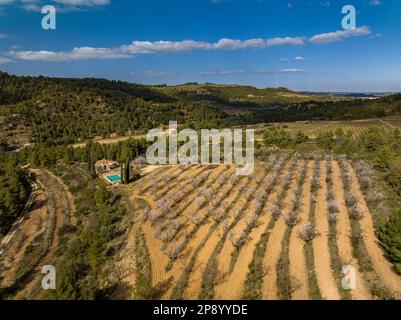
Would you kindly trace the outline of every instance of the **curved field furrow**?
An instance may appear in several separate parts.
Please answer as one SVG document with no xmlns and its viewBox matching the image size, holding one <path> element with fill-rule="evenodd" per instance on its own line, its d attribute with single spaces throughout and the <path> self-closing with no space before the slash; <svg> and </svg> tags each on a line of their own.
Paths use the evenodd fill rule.
<svg viewBox="0 0 401 320">
<path fill-rule="evenodd" d="M 186 239 L 184 248 L 183 252 L 179 258 L 174 263 L 168 273 L 168 277 L 178 278 L 177 275 L 180 275 L 185 268 L 187 260 L 194 252 L 202 242 L 202 240 L 206 237 L 213 222 L 211 219 L 207 219 L 204 223 L 199 226 L 195 225 L 190 226 L 188 230 L 184 229 L 181 235 L 177 235 L 177 239 L 182 238 Z M 219 176 L 226 171 L 225 166 L 221 166 L 221 170 L 214 170 L 214 182 L 212 187 L 216 187 L 217 182 L 216 181 Z M 225 194 L 225 190 L 221 189 L 216 196 L 214 200 L 222 201 Z M 187 216 L 195 210 L 196 212 L 195 204 L 191 203 L 192 208 L 188 208 Z M 212 204 L 207 202 L 207 206 L 201 209 L 208 211 L 212 210 Z M 172 287 L 168 289 L 163 297 L 166 299 L 170 296 Z M 229 172 L 231 172 L 231 170 L 234 175 L 235 170 L 233 167 Z M 189 223 L 188 216 L 186 223 Z"/>
<path fill-rule="evenodd" d="M 146 244 L 150 257 L 151 264 L 152 268 L 152 286 L 156 286 L 158 284 L 162 282 L 167 278 L 167 274 L 165 270 L 166 266 L 169 262 L 169 259 L 165 253 L 161 249 L 163 242 L 157 239 L 154 233 L 154 231 L 149 220 L 142 225 L 142 230 L 145 237 Z"/>
<path fill-rule="evenodd" d="M 118 257 L 119 260 L 115 262 L 116 268 L 120 274 L 118 276 L 120 281 L 124 284 L 128 285 L 131 289 L 134 288 L 136 280 L 135 265 L 136 265 L 135 246 L 135 236 L 139 229 L 138 224 L 136 220 L 133 227 L 129 230 L 125 241 L 125 245 Z"/>
<path fill-rule="evenodd" d="M 152 197 L 160 199 L 164 199 L 168 201 L 173 202 L 170 209 L 175 209 L 178 204 L 181 204 L 182 200 L 186 198 L 186 193 L 192 193 L 192 185 L 190 182 L 191 179 L 202 176 L 209 168 L 206 166 L 194 166 L 186 171 L 188 175 L 186 175 L 180 179 L 174 179 L 173 181 L 165 182 L 165 185 L 167 189 L 167 192 L 162 193 L 151 191 Z M 172 199 L 173 194 L 176 196 Z"/>
<path fill-rule="evenodd" d="M 234 173 L 235 169 L 228 166 L 219 166 L 217 169 L 213 170 L 208 174 L 207 178 L 198 188 L 197 192 L 193 192 L 187 196 L 186 201 L 183 201 L 183 204 L 175 208 L 174 219 L 170 219 L 173 220 L 182 221 L 183 227 L 174 237 L 179 237 L 189 235 L 194 235 L 203 222 L 207 217 L 206 213 L 203 219 L 199 219 L 200 222 L 194 223 L 191 221 L 193 213 L 205 212 L 209 209 L 211 205 L 217 201 L 221 201 L 224 193 L 223 185 L 227 182 L 231 173 Z M 205 190 L 220 190 L 215 194 L 213 195 L 213 199 L 208 202 L 204 194 Z"/>
<path fill-rule="evenodd" d="M 224 276 L 229 273 L 230 266 L 230 262 L 232 258 L 232 254 L 234 247 L 232 243 L 227 239 L 223 239 L 224 244 L 222 246 L 221 253 L 217 256 L 218 264 L 218 268 L 220 275 Z M 237 234 L 244 229 L 245 225 L 245 221 L 242 220 L 235 224 L 234 214 L 238 212 L 245 207 L 249 198 L 241 197 L 230 210 L 234 213 L 230 217 L 230 224 L 232 232 L 237 233 Z M 254 183 L 249 190 L 257 191 L 252 188 L 256 187 Z"/>
<path fill-rule="evenodd" d="M 149 221 L 146 221 L 142 226 L 142 230 L 145 237 L 147 247 L 149 252 L 152 269 L 152 285 L 155 286 L 167 280 L 172 276 L 176 275 L 178 271 L 178 275 L 183 270 L 185 266 L 181 263 L 181 258 L 174 262 L 178 266 L 169 271 L 166 271 L 166 268 L 169 264 L 171 262 L 169 257 L 162 250 L 164 243 L 156 237 L 155 230 Z M 188 249 L 181 256 L 187 257 L 190 252 L 192 245 L 190 245 Z M 151 207 L 156 206 L 155 201 L 150 201 L 149 203 Z M 153 200 L 151 194 L 145 198 L 150 198 Z M 221 170 L 214 170 L 219 174 Z M 197 173 L 199 168 L 194 169 Z"/>
<path fill-rule="evenodd" d="M 277 265 L 282 249 L 282 245 L 287 225 L 284 219 L 281 216 L 276 222 L 273 229 L 271 231 L 266 250 L 264 260 L 264 269 L 266 270 L 266 274 L 263 278 L 262 287 L 262 300 L 278 300 L 277 275 Z M 297 180 L 294 172 L 298 170 L 300 164 L 297 160 L 295 164 L 290 166 L 288 174 L 289 179 L 287 188 L 284 184 L 282 196 L 283 202 L 282 206 L 279 206 L 282 211 L 287 205 L 288 207 L 292 192 L 295 188 Z"/>
<path fill-rule="evenodd" d="M 179 239 L 189 234 L 195 234 L 199 226 L 191 224 L 190 217 L 193 213 L 197 212 L 203 209 L 206 209 L 204 205 L 200 207 L 196 204 L 196 200 L 200 196 L 200 192 L 191 192 L 191 194 L 187 196 L 185 200 L 180 202 L 174 209 L 172 215 L 175 217 L 174 221 L 178 221 L 182 223 L 182 227 L 177 232 L 174 236 L 175 239 Z M 228 178 L 231 170 L 233 174 L 235 169 L 228 167 L 224 166 L 220 166 L 216 169 L 211 171 L 208 176 L 208 179 L 198 187 L 200 190 L 204 190 L 210 185 L 213 190 L 218 190 L 222 186 L 216 181 L 222 177 L 224 183 Z M 218 194 L 214 200 L 218 199 Z"/>
<path fill-rule="evenodd" d="M 286 299 L 298 300 L 317 299 L 337 300 L 342 299 L 367 300 L 374 296 L 401 298 L 401 279 L 392 270 L 391 264 L 386 260 L 375 235 L 373 222 L 356 174 L 352 169 L 348 170 L 349 162 L 339 156 L 336 162 L 328 155 L 324 161 L 321 154 L 316 152 L 314 161 L 301 159 L 297 153 L 291 160 L 286 155 L 280 158 L 270 157 L 266 165 L 256 165 L 254 174 L 247 177 L 235 177 L 235 166 L 194 166 L 186 168 L 178 179 L 165 180 L 160 192 L 154 193 L 151 188 L 143 194 L 133 193 L 127 196 L 137 198 L 140 203 L 145 199 L 151 212 L 138 205 L 145 213 L 135 218 L 138 230 L 142 234 L 149 272 L 146 276 L 157 299 L 263 299 L 267 300 Z M 131 287 L 135 282 L 135 274 L 131 273 L 137 255 L 142 258 L 142 253 L 128 244 L 119 264 L 123 281 Z M 341 268 L 349 265 L 356 269 L 356 289 L 343 291 Z M 368 124 L 361 122 L 351 124 L 357 135 Z M 137 233 L 132 230 L 127 233 L 127 242 L 132 243 Z M 356 209 L 350 205 L 349 194 L 355 194 Z M 366 213 L 361 220 L 353 217 L 358 211 Z M 72 209 L 66 206 L 66 212 L 60 211 L 66 219 Z M 67 195 L 61 195 L 55 202 L 68 200 Z M 175 170 L 166 168 L 170 173 Z"/>
<path fill-rule="evenodd" d="M 321 182 L 321 186 L 317 193 L 316 215 L 315 217 L 317 229 L 321 234 L 313 240 L 314 261 L 316 278 L 323 299 L 332 300 L 339 300 L 340 298 L 331 268 L 331 258 L 328 243 L 329 229 L 328 216 L 327 218 L 328 207 L 326 199 L 327 190 L 326 179 L 326 161 L 320 161 Z"/>
<path fill-rule="evenodd" d="M 215 299 L 240 299 L 243 289 L 243 285 L 246 279 L 249 264 L 252 259 L 254 249 L 256 245 L 271 219 L 271 215 L 266 212 L 259 217 L 256 227 L 252 229 L 249 235 L 247 243 L 241 248 L 232 271 L 224 281 L 215 288 L 216 295 Z M 257 194 L 258 192 L 261 199 L 269 188 L 270 180 L 265 177 L 262 184 L 258 187 Z M 222 251 L 222 254 L 231 252 L 233 254 L 235 249 L 231 242 L 227 241 Z M 248 226 L 244 218 L 235 228 L 234 232 L 240 232 Z M 256 201 L 258 201 L 253 198 L 254 206 L 250 205 L 247 209 L 245 215 L 252 215 L 254 209 L 257 206 Z M 266 201 L 264 202 L 262 210 L 273 196 L 270 192 Z M 220 257 L 217 258 L 220 262 Z"/>
<path fill-rule="evenodd" d="M 252 258 L 248 266 L 248 271 L 243 286 L 242 299 L 249 300 L 258 300 L 262 298 L 262 280 L 266 273 L 264 265 L 265 254 L 271 232 L 275 225 L 278 217 L 274 215 L 259 238 L 253 250 Z M 266 210 L 266 214 L 272 214 L 274 206 L 278 206 L 281 202 L 279 199 L 285 194 L 286 185 L 288 185 L 287 177 L 288 173 L 284 174 L 289 165 L 287 156 L 282 156 L 273 170 L 275 170 L 271 178 L 272 182 L 275 186 L 272 190 L 270 197 L 271 203 L 275 204 Z"/>
<path fill-rule="evenodd" d="M 62 180 L 46 170 L 38 169 L 32 170 L 35 174 L 38 182 L 44 190 L 47 196 L 47 210 L 48 216 L 45 222 L 43 235 L 37 243 L 31 243 L 36 248 L 37 252 L 34 257 L 29 258 L 31 266 L 31 271 L 23 276 L 24 281 L 19 284 L 20 286 L 16 299 L 23 299 L 33 297 L 37 297 L 41 289 L 40 283 L 42 279 L 42 275 L 41 270 L 43 265 L 52 264 L 52 260 L 55 259 L 56 253 L 61 244 L 59 232 L 64 226 L 70 224 L 75 206 L 72 201 L 73 197 L 69 193 L 67 187 L 63 184 Z M 20 265 L 17 267 L 21 270 L 25 267 Z M 25 252 L 24 255 L 29 256 L 29 253 Z"/>
<path fill-rule="evenodd" d="M 272 220 L 272 216 L 269 213 L 267 208 L 269 204 L 273 204 L 277 197 L 277 193 L 276 190 L 280 188 L 281 180 L 279 175 L 276 178 L 270 176 L 264 179 L 262 184 L 259 188 L 259 199 L 263 200 L 261 211 L 257 224 L 251 231 L 248 237 L 249 241 L 242 247 L 236 260 L 237 261 L 233 270 L 225 281 L 216 287 L 216 299 L 239 299 L 245 294 L 244 289 L 245 284 L 249 271 L 249 266 L 254 257 L 255 248 L 263 234 Z M 247 214 L 252 214 L 254 209 L 258 206 L 255 202 L 255 206 L 248 207 Z M 233 252 L 234 248 L 231 243 L 231 247 L 227 248 L 223 248 L 222 252 Z M 281 171 L 279 163 L 273 169 L 275 173 L 280 174 Z M 225 246 L 229 243 L 227 242 Z"/>
<path fill-rule="evenodd" d="M 351 225 L 344 196 L 344 186 L 342 181 L 340 168 L 337 162 L 333 160 L 333 188 L 334 196 L 338 203 L 339 207 L 336 223 L 336 239 L 339 251 L 339 255 L 343 266 L 352 265 L 356 271 L 356 285 L 355 289 L 351 291 L 351 295 L 354 300 L 364 300 L 371 299 L 370 293 L 362 274 L 359 270 L 359 265 L 357 260 L 353 256 L 351 238 L 352 234 Z"/>
<path fill-rule="evenodd" d="M 308 273 L 305 256 L 303 253 L 304 247 L 304 242 L 298 235 L 299 228 L 295 228 L 291 235 L 289 249 L 289 264 L 290 274 L 292 278 L 292 286 L 293 290 L 292 295 L 292 300 L 305 300 L 309 298 Z M 310 209 L 311 183 L 310 179 L 307 178 L 303 186 L 301 206 L 299 213 L 300 223 L 302 224 L 308 221 Z M 313 173 L 313 162 L 308 162 L 307 177 L 311 177 Z"/>
<path fill-rule="evenodd" d="M 155 181 L 159 184 L 166 184 L 161 188 L 165 188 L 167 185 L 164 180 L 166 176 L 167 177 L 172 175 L 176 176 L 176 180 L 177 179 L 183 175 L 188 168 L 184 170 L 180 170 L 179 167 L 175 166 L 170 166 L 166 168 L 162 168 L 153 172 L 147 176 L 145 177 L 145 181 L 141 180 L 134 184 L 134 188 L 138 187 L 138 183 L 143 185 L 141 189 L 143 193 L 149 192 L 153 185 Z"/>
<path fill-rule="evenodd" d="M 229 212 L 232 204 L 237 202 L 241 195 L 241 189 L 234 187 L 242 181 L 245 187 L 251 180 L 243 178 L 237 181 L 235 185 L 231 181 L 231 186 L 223 193 L 223 197 L 218 205 L 222 205 L 224 203 L 227 207 L 224 214 L 221 219 L 210 224 L 210 225 L 207 229 L 207 234 L 203 238 L 196 236 L 196 238 L 199 238 L 200 242 L 193 254 L 186 268 L 185 273 L 181 277 L 172 292 L 171 297 L 177 299 L 182 299 L 185 293 L 185 290 L 193 283 L 190 278 L 192 276 L 192 272 L 196 269 L 196 264 L 200 253 L 204 248 L 212 235 L 218 232 L 218 228 L 221 223 L 228 218 Z M 198 276 L 201 277 L 202 273 Z M 197 286 L 194 288 L 198 288 Z"/>
<path fill-rule="evenodd" d="M 191 299 L 196 299 L 200 293 L 203 273 L 210 255 L 213 251 L 221 239 L 222 232 L 214 232 L 208 240 L 203 248 L 199 253 L 193 272 L 192 272 L 187 290 L 185 292 L 184 298 Z M 239 199 L 243 201 L 236 201 L 234 205 L 230 210 L 228 219 L 233 220 L 235 215 L 247 204 L 249 197 L 246 199 Z M 249 196 L 256 189 L 257 185 L 256 181 L 254 180 L 250 180 L 249 187 Z M 261 172 L 260 167 L 255 168 L 260 175 Z M 247 179 L 249 182 L 249 177 Z"/>
<path fill-rule="evenodd" d="M 38 189 L 34 199 L 34 201 L 29 212 L 27 212 L 23 222 L 21 223 L 13 236 L 13 240 L 1 255 L 1 276 L 0 287 L 8 287 L 13 285 L 18 276 L 16 273 L 19 265 L 26 249 L 32 242 L 36 236 L 44 232 L 44 225 L 48 225 L 48 217 L 46 201 L 47 201 L 46 193 L 42 189 Z"/>
<path fill-rule="evenodd" d="M 401 299 L 401 277 L 396 274 L 392 269 L 392 265 L 386 259 L 383 252 L 378 243 L 377 237 L 375 235 L 373 219 L 359 185 L 354 169 L 350 165 L 351 179 L 351 188 L 355 191 L 359 206 L 366 213 L 363 218 L 359 221 L 361 228 L 363 231 L 363 239 L 371 259 L 374 268 L 382 282 L 391 292 L 396 299 Z"/>
<path fill-rule="evenodd" d="M 148 186 L 143 186 L 143 180 L 139 180 L 138 182 L 134 184 L 135 193 L 136 193 L 140 196 L 144 197 L 150 194 L 154 198 L 165 198 L 169 199 L 178 191 L 184 186 L 188 186 L 188 181 L 193 178 L 198 176 L 209 168 L 205 167 L 207 166 L 196 165 L 192 166 L 189 166 L 179 170 L 177 166 L 169 167 L 167 173 L 160 175 L 160 173 L 157 179 L 154 175 L 144 178 L 151 181 L 146 185 Z M 180 203 L 177 200 L 176 203 Z"/>
</svg>

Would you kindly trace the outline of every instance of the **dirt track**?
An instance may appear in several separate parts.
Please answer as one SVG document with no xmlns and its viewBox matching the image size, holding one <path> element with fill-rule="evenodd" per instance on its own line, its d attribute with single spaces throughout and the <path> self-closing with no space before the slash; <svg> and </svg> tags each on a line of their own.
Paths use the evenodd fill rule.
<svg viewBox="0 0 401 320">
<path fill-rule="evenodd" d="M 40 286 L 40 283 L 43 276 L 41 272 L 42 267 L 54 263 L 54 258 L 60 242 L 59 231 L 63 226 L 73 223 L 73 219 L 75 208 L 72 196 L 60 178 L 55 176 L 47 170 L 36 169 L 31 171 L 35 173 L 39 189 L 36 195 L 32 209 L 26 215 L 25 219 L 17 231 L 20 238 L 25 240 L 18 247 L 12 246 L 7 253 L 6 251 L 4 256 L 10 256 L 17 257 L 14 267 L 8 270 L 8 284 L 12 283 L 16 276 L 16 272 L 26 249 L 28 245 L 41 247 L 41 256 L 35 257 L 33 268 L 23 282 L 18 284 L 19 289 L 15 299 L 25 299 L 36 298 L 43 293 Z M 43 234 L 42 242 L 33 243 L 34 237 Z"/>
</svg>

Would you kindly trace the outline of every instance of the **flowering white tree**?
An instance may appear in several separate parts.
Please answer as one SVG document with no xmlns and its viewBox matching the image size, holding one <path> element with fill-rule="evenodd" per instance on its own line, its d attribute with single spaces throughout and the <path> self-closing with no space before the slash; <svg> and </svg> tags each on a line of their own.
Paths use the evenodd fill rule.
<svg viewBox="0 0 401 320">
<path fill-rule="evenodd" d="M 247 238 L 246 233 L 243 231 L 242 231 L 237 234 L 233 231 L 231 231 L 228 237 L 231 242 L 236 249 L 238 249 L 242 247 L 246 242 Z"/>
<path fill-rule="evenodd" d="M 277 218 L 276 219 L 282 216 L 282 212 L 279 206 L 275 204 L 276 205 L 272 205 L 270 209 L 271 213 L 272 213 L 273 217 Z"/>
<path fill-rule="evenodd" d="M 184 241 L 182 242 L 176 242 L 172 243 L 167 247 L 165 251 L 167 256 L 172 260 L 176 260 L 182 252 L 185 246 L 185 242 Z"/>
<path fill-rule="evenodd" d="M 248 229 L 251 229 L 256 227 L 258 220 L 259 216 L 255 214 L 251 215 L 249 215 L 245 218 Z"/>
<path fill-rule="evenodd" d="M 195 200 L 195 204 L 198 210 L 199 209 L 203 207 L 203 206 L 206 202 L 206 200 L 202 197 L 198 196 Z"/>
<path fill-rule="evenodd" d="M 292 211 L 284 217 L 287 225 L 292 227 L 293 226 L 297 225 L 300 221 L 299 214 L 297 211 Z"/>
<path fill-rule="evenodd" d="M 197 226 L 200 226 L 202 222 L 203 218 L 201 214 L 197 213 L 193 213 L 195 214 L 191 214 L 188 218 L 188 220 L 192 223 Z"/>
<path fill-rule="evenodd" d="M 329 221 L 331 222 L 335 222 L 337 219 L 338 214 L 340 211 L 340 207 L 337 201 L 335 200 L 329 200 L 328 203 L 328 213 Z"/>
<path fill-rule="evenodd" d="M 316 236 L 320 235 L 320 233 L 317 228 L 316 228 L 314 223 L 310 222 L 309 222 L 298 232 L 298 236 L 303 240 L 306 242 L 309 242 L 313 240 Z"/>
</svg>

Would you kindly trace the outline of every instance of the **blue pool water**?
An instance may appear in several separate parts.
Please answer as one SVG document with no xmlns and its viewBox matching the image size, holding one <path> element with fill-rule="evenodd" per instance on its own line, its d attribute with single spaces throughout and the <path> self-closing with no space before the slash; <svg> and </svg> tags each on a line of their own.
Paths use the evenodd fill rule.
<svg viewBox="0 0 401 320">
<path fill-rule="evenodd" d="M 119 182 L 121 181 L 121 177 L 118 175 L 114 175 L 106 177 L 110 180 L 108 181 L 115 182 Z"/>
</svg>

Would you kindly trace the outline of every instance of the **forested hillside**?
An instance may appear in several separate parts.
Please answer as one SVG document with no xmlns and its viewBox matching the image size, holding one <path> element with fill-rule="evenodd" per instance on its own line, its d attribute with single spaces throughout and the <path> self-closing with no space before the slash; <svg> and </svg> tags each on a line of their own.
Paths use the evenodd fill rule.
<svg viewBox="0 0 401 320">
<path fill-rule="evenodd" d="M 171 120 L 177 120 L 180 125 L 197 129 L 227 126 L 234 124 L 322 119 L 327 120 L 372 118 L 401 113 L 401 95 L 391 96 L 372 101 L 366 100 L 299 94 L 284 88 L 269 89 L 258 89 L 250 86 L 203 84 L 191 83 L 178 86 L 147 86 L 118 81 L 110 81 L 102 79 L 70 79 L 39 77 L 21 77 L 0 73 L 0 138 L 7 141 L 18 136 L 26 136 L 30 142 L 53 144 L 67 144 L 99 136 L 107 137 L 112 134 L 122 135 L 134 132 L 145 132 L 149 129 L 166 125 Z"/>
<path fill-rule="evenodd" d="M 124 134 L 130 131 L 146 131 L 164 124 L 168 124 L 168 120 L 175 120 L 190 127 L 219 127 L 225 117 L 224 113 L 213 107 L 205 104 L 184 102 L 165 95 L 149 87 L 126 83 L 92 79 L 77 80 L 73 79 L 53 79 L 41 77 L 36 78 L 28 77 L 14 77 L 1 72 L 0 77 L 0 116 L 5 127 L 9 131 L 30 132 L 32 142 L 52 144 L 72 143 L 80 139 L 91 138 L 97 136 L 107 136 L 113 133 Z"/>
<path fill-rule="evenodd" d="M 26 174 L 23 170 L 19 168 L 16 161 L 12 158 L 0 153 L 0 236 L 2 236 L 8 231 L 12 224 L 20 213 L 25 203 L 28 193 L 29 183 L 28 185 Z"/>
</svg>

